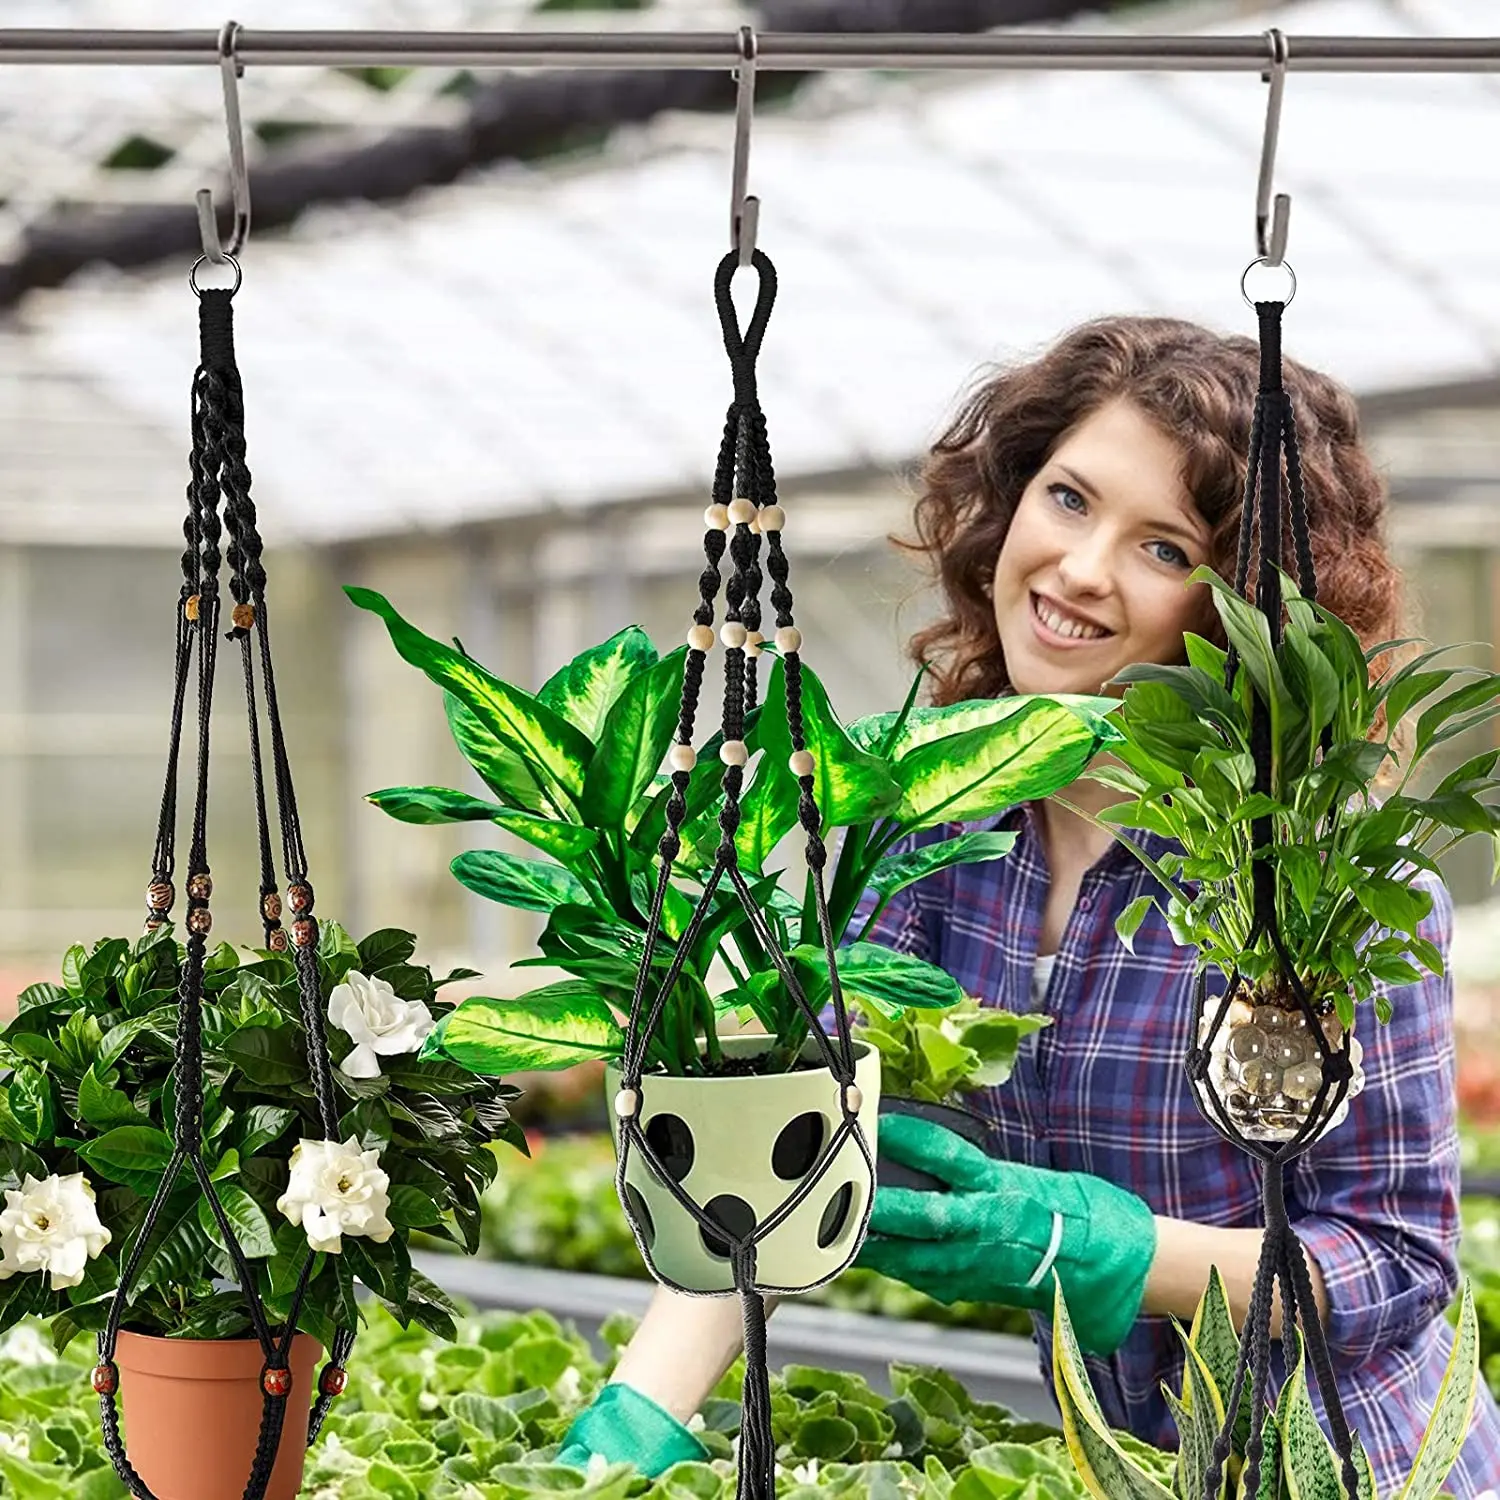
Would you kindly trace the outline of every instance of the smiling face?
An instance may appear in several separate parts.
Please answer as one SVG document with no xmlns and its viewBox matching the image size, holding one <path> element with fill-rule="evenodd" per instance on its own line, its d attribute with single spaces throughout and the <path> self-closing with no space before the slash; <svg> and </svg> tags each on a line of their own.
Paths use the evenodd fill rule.
<svg viewBox="0 0 1500 1500">
<path fill-rule="evenodd" d="M 1181 477 L 1182 456 L 1176 445 L 1133 404 L 1120 399 L 1097 409 L 1066 432 L 1023 492 L 995 565 L 991 597 L 1010 684 L 1017 693 L 1099 693 L 1104 682 L 1129 663 L 1182 661 L 1184 631 L 1203 632 L 1214 611 L 1205 585 L 1184 586 L 1193 568 L 1207 561 L 1210 533 Z"/>
</svg>

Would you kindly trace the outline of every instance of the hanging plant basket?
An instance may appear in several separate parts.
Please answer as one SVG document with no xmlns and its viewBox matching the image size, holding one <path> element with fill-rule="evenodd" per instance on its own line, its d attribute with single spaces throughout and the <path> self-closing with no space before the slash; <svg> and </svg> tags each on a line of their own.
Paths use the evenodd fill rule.
<svg viewBox="0 0 1500 1500">
<path fill-rule="evenodd" d="M 122 1330 L 115 1350 L 121 1401 L 129 1435 L 129 1454 L 134 1470 L 160 1500 L 238 1500 L 255 1458 L 263 1413 L 263 1352 L 257 1339 L 201 1340 L 159 1337 Z M 301 1489 L 309 1426 L 303 1421 L 286 1421 L 282 1427 L 277 1454 L 263 1500 L 295 1500 Z M 308 1410 L 313 1400 L 314 1370 L 322 1349 L 310 1335 L 299 1332 L 291 1343 L 287 1370 L 266 1373 L 290 1384 L 286 1395 L 294 1411 Z"/>
<path fill-rule="evenodd" d="M 640 1123 L 648 1143 L 688 1195 L 734 1235 L 744 1235 L 769 1216 L 813 1173 L 841 1118 L 839 1087 L 811 1039 L 802 1050 L 805 1067 L 780 1074 L 707 1077 L 648 1076 L 641 1081 Z M 869 1171 L 852 1135 L 827 1166 L 816 1189 L 758 1243 L 759 1282 L 768 1289 L 802 1290 L 830 1281 L 853 1260 L 868 1207 Z M 727 1293 L 736 1289 L 727 1245 L 690 1215 L 656 1176 L 642 1153 L 631 1153 L 625 1165 L 626 1192 L 638 1245 L 653 1274 L 690 1291 Z M 868 1141 L 876 1140 L 880 1077 L 878 1053 L 857 1041 L 855 1079 L 862 1096 L 858 1119 Z M 768 1050 L 771 1038 L 753 1035 L 724 1037 L 720 1044 L 728 1060 L 751 1058 Z M 614 1100 L 622 1084 L 617 1063 L 607 1067 L 606 1094 Z M 618 1150 L 622 1122 L 612 1115 Z"/>
</svg>

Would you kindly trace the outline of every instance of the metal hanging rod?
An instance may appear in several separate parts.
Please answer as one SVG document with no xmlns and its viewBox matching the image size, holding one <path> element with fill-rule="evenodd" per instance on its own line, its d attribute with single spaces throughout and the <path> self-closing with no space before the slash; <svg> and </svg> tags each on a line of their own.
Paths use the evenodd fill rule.
<svg viewBox="0 0 1500 1500">
<path fill-rule="evenodd" d="M 768 33 L 757 34 L 756 70 L 802 71 L 859 70 L 1265 71 L 1267 60 L 1264 36 L 1092 35 L 1005 32 L 969 35 Z M 734 70 L 741 60 L 739 37 L 734 32 L 614 33 L 320 31 L 240 30 L 235 49 L 242 66 L 422 66 L 674 70 Z M 220 57 L 218 32 L 0 28 L 0 64 L 80 64 L 158 66 L 217 64 Z M 1288 38 L 1297 73 L 1460 73 L 1500 71 L 1500 37 L 1363 37 L 1308 36 Z"/>
</svg>

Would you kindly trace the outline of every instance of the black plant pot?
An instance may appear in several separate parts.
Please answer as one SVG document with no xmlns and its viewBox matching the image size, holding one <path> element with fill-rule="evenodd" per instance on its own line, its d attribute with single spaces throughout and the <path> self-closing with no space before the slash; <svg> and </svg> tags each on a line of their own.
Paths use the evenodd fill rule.
<svg viewBox="0 0 1500 1500">
<path fill-rule="evenodd" d="M 978 1146 L 988 1154 L 998 1155 L 997 1135 L 991 1123 L 975 1113 L 959 1107 L 906 1098 L 881 1095 L 880 1113 L 916 1116 L 942 1126 Z M 879 1185 L 927 1191 L 949 1191 L 949 1185 L 936 1176 L 891 1160 L 879 1152 L 877 1144 L 877 1180 Z"/>
</svg>

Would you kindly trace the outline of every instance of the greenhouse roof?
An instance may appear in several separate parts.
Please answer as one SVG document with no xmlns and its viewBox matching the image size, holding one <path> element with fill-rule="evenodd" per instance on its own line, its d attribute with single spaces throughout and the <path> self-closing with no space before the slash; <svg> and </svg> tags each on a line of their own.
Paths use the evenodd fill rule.
<svg viewBox="0 0 1500 1500">
<path fill-rule="evenodd" d="M 711 296 L 727 233 L 730 127 L 726 117 L 679 114 L 615 135 L 600 154 L 560 166 L 490 170 L 392 207 L 319 208 L 286 233 L 251 238 L 237 310 L 251 465 L 268 537 L 333 541 L 702 490 L 710 477 L 730 384 Z M 1254 74 L 831 75 L 756 125 L 750 188 L 762 197 L 761 244 L 778 266 L 781 289 L 761 365 L 761 386 L 781 475 L 889 468 L 917 454 L 977 365 L 1043 344 L 1068 324 L 1104 312 L 1166 312 L 1253 332 L 1238 284 L 1251 250 L 1255 177 L 1266 90 Z M 1286 323 L 1288 353 L 1326 367 L 1364 395 L 1488 378 L 1500 368 L 1500 83 L 1480 76 L 1298 76 L 1292 58 L 1277 183 L 1294 196 L 1289 253 L 1301 286 Z M 176 516 L 183 475 L 157 461 L 182 450 L 197 317 L 181 264 L 141 274 L 92 273 L 27 299 L 0 341 L 0 453 L 36 471 L 39 444 L 52 460 L 32 507 L 88 470 L 103 500 L 99 447 L 75 440 L 99 413 L 109 432 L 140 426 L 93 531 L 140 536 L 147 515 Z M 1273 8 L 1233 4 L 1151 13 L 1152 29 L 1390 35 L 1467 31 L 1476 9 L 1462 0 L 1308 0 Z M 63 442 L 37 417 L 39 384 L 81 425 Z M 26 492 L 0 506 L 0 536 L 25 533 Z"/>
</svg>

